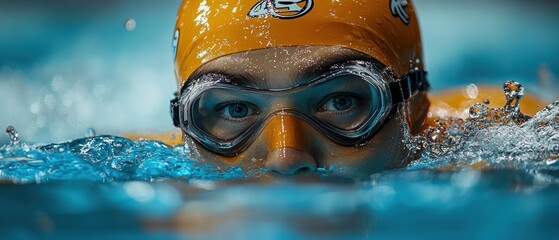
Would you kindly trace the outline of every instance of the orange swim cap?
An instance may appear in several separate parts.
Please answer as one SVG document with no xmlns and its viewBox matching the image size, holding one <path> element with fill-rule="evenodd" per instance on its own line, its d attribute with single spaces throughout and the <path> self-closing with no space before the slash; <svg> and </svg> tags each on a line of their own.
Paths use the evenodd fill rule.
<svg viewBox="0 0 559 240">
<path fill-rule="evenodd" d="M 314 45 L 331 46 L 341 46 L 365 53 L 392 68 L 401 76 L 405 74 L 412 68 L 417 67 L 423 71 L 421 39 L 415 11 L 411 0 L 248 0 L 238 1 L 216 0 L 184 0 L 178 13 L 174 38 L 175 64 L 175 72 L 179 89 L 181 88 L 192 73 L 203 64 L 221 56 L 244 51 L 273 47 Z"/>
</svg>

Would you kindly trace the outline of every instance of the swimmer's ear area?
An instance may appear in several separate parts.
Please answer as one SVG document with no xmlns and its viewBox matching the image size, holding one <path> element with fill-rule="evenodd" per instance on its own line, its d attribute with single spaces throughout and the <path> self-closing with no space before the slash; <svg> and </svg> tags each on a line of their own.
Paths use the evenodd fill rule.
<svg viewBox="0 0 559 240">
<path fill-rule="evenodd" d="M 412 135 L 416 135 L 422 132 L 426 127 L 425 121 L 427 120 L 428 115 L 431 104 L 429 100 L 427 92 L 420 92 L 414 96 L 412 96 L 408 102 L 405 107 L 407 123 L 408 123 L 411 136 Z"/>
<path fill-rule="evenodd" d="M 174 127 L 180 128 L 179 108 L 179 103 L 178 92 L 175 92 L 174 94 L 174 98 L 170 100 L 170 112 Z"/>
<path fill-rule="evenodd" d="M 403 102 L 409 99 L 419 92 L 429 91 L 430 85 L 427 80 L 427 72 L 423 70 L 412 70 L 407 74 L 402 77 L 396 81 L 389 82 L 389 88 L 391 92 L 392 98 L 392 102 L 395 103 Z M 395 75 L 395 73 L 389 69 L 384 72 L 385 75 Z M 387 77 L 387 79 L 391 79 L 391 77 Z"/>
<path fill-rule="evenodd" d="M 410 134 L 418 134 L 422 129 L 423 123 L 427 115 L 429 108 L 429 101 L 426 92 L 430 89 L 430 85 L 427 79 L 427 72 L 423 70 L 416 70 L 414 69 L 407 74 L 395 81 L 389 82 L 389 87 L 392 97 L 392 101 L 394 105 L 401 102 L 405 102 L 406 120 L 410 128 Z M 383 73 L 386 79 L 395 79 L 389 76 L 395 76 L 395 73 L 389 68 Z"/>
</svg>

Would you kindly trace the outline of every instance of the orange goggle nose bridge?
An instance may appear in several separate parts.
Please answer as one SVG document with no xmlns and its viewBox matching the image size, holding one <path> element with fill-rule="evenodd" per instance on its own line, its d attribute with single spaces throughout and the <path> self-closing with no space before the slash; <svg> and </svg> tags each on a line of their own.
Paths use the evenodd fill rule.
<svg viewBox="0 0 559 240">
<path fill-rule="evenodd" d="M 269 147 L 269 152 L 279 148 L 291 148 L 300 150 L 304 150 L 304 145 L 306 141 L 304 131 L 304 120 L 292 115 L 279 115 L 272 118 L 265 128 L 262 134 L 265 134 L 267 143 Z"/>
</svg>

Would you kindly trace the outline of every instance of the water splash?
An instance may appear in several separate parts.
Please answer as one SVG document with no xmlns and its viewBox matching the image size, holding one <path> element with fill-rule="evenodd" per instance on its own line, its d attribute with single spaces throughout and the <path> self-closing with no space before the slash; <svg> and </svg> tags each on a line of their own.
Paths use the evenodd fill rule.
<svg viewBox="0 0 559 240">
<path fill-rule="evenodd" d="M 501 108 L 490 108 L 486 106 L 488 104 L 474 104 L 469 110 L 469 120 L 474 124 L 481 127 L 488 127 L 494 125 L 500 125 L 508 123 L 512 121 L 518 124 L 521 124 L 529 120 L 531 117 L 520 112 L 519 104 L 521 99 L 524 95 L 524 88 L 520 83 L 512 81 L 508 81 L 503 84 L 503 89 L 506 99 L 505 105 Z"/>
<path fill-rule="evenodd" d="M 6 129 L 6 134 L 9 136 L 10 140 L 10 144 L 13 145 L 18 144 L 19 142 L 19 134 L 12 125 L 8 125 Z"/>
<path fill-rule="evenodd" d="M 504 107 L 506 111 L 508 111 L 513 112 L 517 114 L 520 113 L 519 108 L 520 99 L 524 96 L 524 88 L 520 83 L 513 81 L 506 81 L 503 86 L 503 90 L 505 94 L 506 98 L 506 103 Z"/>
<path fill-rule="evenodd" d="M 196 179 L 228 179 L 242 177 L 243 173 L 240 169 L 234 167 L 217 169 L 211 165 L 191 159 L 190 152 L 186 146 L 182 145 L 172 147 L 156 141 L 144 140 L 133 141 L 125 138 L 114 136 L 98 136 L 78 139 L 68 142 L 40 146 L 23 144 L 17 145 L 12 144 L 0 147 L 0 180 L 6 180 L 19 183 L 37 183 L 64 180 L 77 181 L 81 180 L 106 182 L 139 180 L 152 181 L 157 181 L 171 178 L 187 180 Z"/>
<path fill-rule="evenodd" d="M 437 168 L 450 169 L 465 167 L 470 168 L 510 168 L 531 170 L 550 169 L 559 169 L 559 164 L 555 164 L 559 158 L 559 101 L 552 103 L 532 117 L 524 114 L 520 111 L 519 103 L 524 94 L 524 88 L 519 82 L 509 81 L 504 83 L 503 89 L 507 102 L 502 108 L 490 108 L 483 104 L 474 104 L 469 110 L 469 119 L 448 118 L 437 120 L 435 126 L 430 127 L 422 134 L 413 139 L 411 144 L 416 151 L 420 151 L 421 158 L 408 166 L 408 169 Z"/>
<path fill-rule="evenodd" d="M 94 128 L 88 128 L 85 133 L 85 137 L 94 137 L 96 136 L 96 132 Z"/>
</svg>

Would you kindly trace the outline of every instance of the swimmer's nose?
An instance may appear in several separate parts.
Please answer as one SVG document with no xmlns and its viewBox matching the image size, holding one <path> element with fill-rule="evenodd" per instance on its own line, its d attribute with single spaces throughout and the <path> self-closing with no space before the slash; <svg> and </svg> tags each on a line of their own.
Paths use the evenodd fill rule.
<svg viewBox="0 0 559 240">
<path fill-rule="evenodd" d="M 284 174 L 294 174 L 310 172 L 315 172 L 317 165 L 315 158 L 307 151 L 306 142 L 306 137 L 304 131 L 303 121 L 295 116 L 287 115 L 280 115 L 275 117 L 269 122 L 264 131 L 267 136 L 268 152 L 266 160 L 266 169 Z"/>
<path fill-rule="evenodd" d="M 289 148 L 278 148 L 269 153 L 266 162 L 266 168 L 271 171 L 289 175 L 307 173 L 314 172 L 317 167 L 316 162 L 312 156 L 308 153 L 297 149 Z"/>
</svg>

